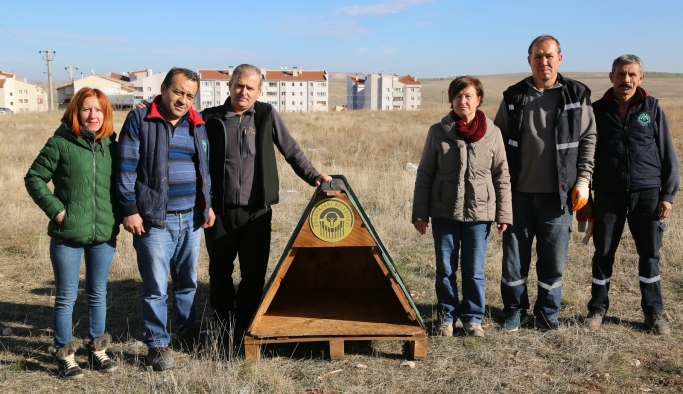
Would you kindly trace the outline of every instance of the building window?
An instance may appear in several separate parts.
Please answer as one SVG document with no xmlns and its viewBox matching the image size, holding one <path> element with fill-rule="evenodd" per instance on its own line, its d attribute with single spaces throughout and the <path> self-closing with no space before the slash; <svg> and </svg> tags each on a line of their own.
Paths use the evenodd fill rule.
<svg viewBox="0 0 683 394">
<path fill-rule="evenodd" d="M 295 83 L 292 83 L 293 88 L 295 85 Z"/>
<path fill-rule="evenodd" d="M 414 92 L 416 90 L 413 88 L 411 88 L 411 92 Z"/>
<path fill-rule="evenodd" d="M 206 87 L 210 87 L 211 86 L 211 82 L 207 81 L 203 81 L 202 84 L 202 86 Z"/>
<path fill-rule="evenodd" d="M 310 92 L 309 95 L 312 96 L 313 96 L 313 92 Z"/>
<path fill-rule="evenodd" d="M 401 88 L 394 88 L 394 92 L 402 92 L 403 89 Z"/>
<path fill-rule="evenodd" d="M 267 96 L 277 96 L 277 92 L 267 92 Z"/>
<path fill-rule="evenodd" d="M 303 106 L 303 102 L 301 100 L 300 105 Z"/>
<path fill-rule="evenodd" d="M 218 81 L 216 81 L 215 85 L 218 86 L 220 86 L 220 82 Z"/>
<path fill-rule="evenodd" d="M 326 101 L 317 101 L 317 105 L 326 106 Z"/>
<path fill-rule="evenodd" d="M 411 96 L 411 101 L 414 101 L 415 97 L 413 96 Z"/>
<path fill-rule="evenodd" d="M 389 101 L 390 99 L 390 97 L 386 97 L 386 100 Z"/>
<path fill-rule="evenodd" d="M 390 92 L 390 88 L 386 88 L 386 92 Z"/>
<path fill-rule="evenodd" d="M 13 92 L 10 92 L 9 95 L 12 96 L 13 96 Z"/>
<path fill-rule="evenodd" d="M 283 82 L 282 81 L 281 86 L 285 86 L 285 82 Z"/>
<path fill-rule="evenodd" d="M 414 105 L 411 105 L 411 109 L 414 109 Z"/>
<path fill-rule="evenodd" d="M 313 82 L 310 82 L 310 86 L 313 87 Z"/>
<path fill-rule="evenodd" d="M 300 96 L 303 96 L 303 92 L 300 92 Z"/>
<path fill-rule="evenodd" d="M 326 94 L 328 93 L 324 92 L 317 92 L 317 96 L 320 97 L 326 97 Z"/>
<path fill-rule="evenodd" d="M 269 87 L 276 87 L 277 85 L 277 83 L 275 82 L 269 82 Z"/>
<path fill-rule="evenodd" d="M 390 109 L 389 105 L 387 105 L 386 108 L 388 111 Z"/>
<path fill-rule="evenodd" d="M 300 83 L 300 86 L 303 86 L 303 83 Z"/>
<path fill-rule="evenodd" d="M 285 101 L 281 101 L 281 105 L 284 106 L 285 105 Z"/>
<path fill-rule="evenodd" d="M 147 90 L 148 92 L 151 91 L 151 87 L 147 87 Z"/>
<path fill-rule="evenodd" d="M 281 92 L 282 97 L 283 96 L 286 96 L 286 92 Z"/>
<path fill-rule="evenodd" d="M 309 106 L 313 106 L 313 101 L 309 101 Z"/>
<path fill-rule="evenodd" d="M 292 92 L 292 96 L 295 96 L 295 92 Z"/>
<path fill-rule="evenodd" d="M 327 86 L 326 82 L 319 82 L 316 84 L 320 87 L 325 87 Z"/>
<path fill-rule="evenodd" d="M 295 103 L 296 102 L 292 101 L 292 105 L 295 105 Z"/>
</svg>

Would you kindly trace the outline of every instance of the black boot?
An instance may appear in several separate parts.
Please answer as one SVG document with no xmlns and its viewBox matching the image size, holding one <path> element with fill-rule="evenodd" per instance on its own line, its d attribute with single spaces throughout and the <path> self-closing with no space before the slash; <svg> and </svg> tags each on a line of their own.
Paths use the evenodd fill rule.
<svg viewBox="0 0 683 394">
<path fill-rule="evenodd" d="M 56 355 L 58 360 L 60 377 L 67 379 L 81 379 L 84 375 L 82 370 L 75 361 L 75 353 L 79 346 L 76 341 L 71 341 L 57 351 Z"/>
<path fill-rule="evenodd" d="M 112 360 L 109 357 L 106 353 L 106 349 L 111 345 L 111 336 L 108 334 L 104 334 L 94 339 L 85 341 L 85 347 L 86 347 L 91 368 L 98 369 L 103 372 L 109 373 L 115 371 L 118 367 L 116 363 Z"/>
</svg>

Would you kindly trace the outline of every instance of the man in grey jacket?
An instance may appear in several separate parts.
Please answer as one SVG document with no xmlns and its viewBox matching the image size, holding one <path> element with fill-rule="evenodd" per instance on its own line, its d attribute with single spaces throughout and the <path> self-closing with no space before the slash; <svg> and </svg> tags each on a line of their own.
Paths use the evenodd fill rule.
<svg viewBox="0 0 683 394">
<path fill-rule="evenodd" d="M 278 148 L 297 175 L 313 187 L 332 180 L 329 175 L 319 173 L 307 158 L 289 132 L 278 112 L 269 104 L 258 102 L 262 83 L 261 70 L 252 65 L 244 64 L 236 67 L 229 83 L 230 96 L 224 105 L 207 109 L 202 112 L 206 125 L 210 148 L 210 173 L 217 181 L 213 183 L 212 206 L 217 217 L 214 226 L 205 232 L 209 257 L 210 301 L 217 317 L 226 327 L 234 321 L 235 338 L 241 338 L 257 310 L 262 296 L 270 250 L 272 213 L 271 206 L 278 203 L 279 185 L 274 146 Z M 236 293 L 234 289 L 232 276 L 235 257 L 239 257 L 241 280 Z"/>
<path fill-rule="evenodd" d="M 566 262 L 572 222 L 572 211 L 582 208 L 588 200 L 590 178 L 593 170 L 596 137 L 595 122 L 590 100 L 590 90 L 584 85 L 557 73 L 562 60 L 560 42 L 552 36 L 542 35 L 533 40 L 528 50 L 528 61 L 533 75 L 506 89 L 494 122 L 501 130 L 505 142 L 512 187 L 513 225 L 503 234 L 503 257 L 501 287 L 505 316 L 504 329 L 515 332 L 519 326 L 532 321 L 526 312 L 530 305 L 527 292 L 527 281 L 531 258 L 533 238 L 536 238 L 538 294 L 534 309 L 537 328 L 556 329 L 565 327 L 558 319 L 562 288 L 562 278 Z"/>
</svg>

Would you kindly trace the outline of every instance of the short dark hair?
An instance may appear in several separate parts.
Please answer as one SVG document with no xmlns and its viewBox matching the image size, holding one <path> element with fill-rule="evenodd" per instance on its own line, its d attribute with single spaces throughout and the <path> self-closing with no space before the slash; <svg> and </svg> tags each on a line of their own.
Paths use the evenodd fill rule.
<svg viewBox="0 0 683 394">
<path fill-rule="evenodd" d="M 558 54 L 562 53 L 561 52 L 561 46 L 559 42 L 556 38 L 551 35 L 544 34 L 537 37 L 533 40 L 529 46 L 528 51 L 528 55 L 530 56 L 531 55 L 533 46 L 537 43 L 546 41 L 551 40 L 555 41 L 556 44 L 558 49 Z"/>
<path fill-rule="evenodd" d="M 235 68 L 233 72 L 231 78 L 231 82 L 237 75 L 241 75 L 254 74 L 259 77 L 259 88 L 261 88 L 263 83 L 263 79 L 262 77 L 261 70 L 255 66 L 250 64 L 241 64 Z"/>
<path fill-rule="evenodd" d="M 177 74 L 183 74 L 183 76 L 192 81 L 195 81 L 199 85 L 200 78 L 198 73 L 191 70 L 185 68 L 173 67 L 166 75 L 162 83 L 167 89 L 170 85 L 174 76 Z"/>
<path fill-rule="evenodd" d="M 479 106 L 483 103 L 484 93 L 483 85 L 479 79 L 475 77 L 471 76 L 459 76 L 454 79 L 450 84 L 448 90 L 448 97 L 452 107 L 452 103 L 454 98 L 462 91 L 470 86 L 473 86 L 480 100 Z"/>
<path fill-rule="evenodd" d="M 616 67 L 620 64 L 638 64 L 640 68 L 641 74 L 643 71 L 643 67 L 642 60 L 638 56 L 631 54 L 624 54 L 615 59 L 612 65 L 612 73 L 615 73 Z"/>
</svg>

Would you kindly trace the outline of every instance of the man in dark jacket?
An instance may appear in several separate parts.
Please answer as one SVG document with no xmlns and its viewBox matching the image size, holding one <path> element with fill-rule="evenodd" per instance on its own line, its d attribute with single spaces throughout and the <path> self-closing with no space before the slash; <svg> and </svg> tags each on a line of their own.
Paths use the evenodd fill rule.
<svg viewBox="0 0 683 394">
<path fill-rule="evenodd" d="M 579 82 L 562 76 L 558 71 L 562 58 L 560 44 L 553 36 L 543 35 L 533 40 L 528 50 L 528 61 L 533 75 L 507 89 L 494 121 L 501 130 L 505 143 L 512 187 L 513 225 L 503 233 L 503 260 L 501 290 L 506 318 L 504 328 L 509 331 L 516 331 L 518 327 L 531 320 L 527 315 L 528 303 L 527 280 L 531 259 L 533 241 L 536 237 L 538 293 L 534 309 L 537 327 L 545 329 L 560 329 L 564 325 L 558 320 L 562 289 L 562 278 L 566 262 L 572 221 L 572 210 L 580 209 L 588 201 L 590 177 L 593 169 L 593 159 L 596 134 L 593 114 L 590 104 L 590 90 Z"/>
<path fill-rule="evenodd" d="M 213 184 L 213 195 L 212 206 L 217 214 L 215 225 L 205 231 L 209 256 L 210 300 L 217 318 L 228 328 L 234 318 L 235 337 L 240 338 L 256 312 L 262 295 L 269 256 L 271 235 L 272 206 L 279 201 L 279 185 L 274 145 L 278 148 L 297 175 L 312 186 L 332 180 L 330 176 L 318 173 L 292 137 L 277 111 L 271 105 L 256 101 L 261 92 L 261 70 L 247 63 L 236 67 L 229 83 L 230 96 L 224 105 L 207 109 L 202 112 L 210 142 L 210 167 Z M 232 276 L 235 259 L 239 255 L 241 280 L 235 294 Z"/>
<path fill-rule="evenodd" d="M 599 328 L 609 307 L 608 293 L 611 281 L 615 254 L 627 220 L 639 257 L 639 277 L 641 293 L 641 304 L 647 329 L 660 336 L 670 333 L 669 325 L 664 318 L 659 265 L 664 226 L 663 220 L 670 214 L 674 197 L 679 187 L 679 170 L 667 119 L 658 101 L 639 86 L 644 78 L 641 59 L 634 55 L 626 54 L 615 59 L 609 77 L 613 85 L 602 98 L 593 104 L 597 126 L 598 138 L 593 185 L 594 197 L 592 212 L 594 219 L 594 244 L 596 249 L 592 262 L 592 297 L 588 305 L 589 313 L 586 319 L 586 325 L 593 330 Z"/>
<path fill-rule="evenodd" d="M 202 228 L 210 227 L 215 217 L 210 207 L 210 178 L 208 170 L 208 142 L 203 120 L 191 107 L 198 89 L 199 76 L 189 69 L 172 68 L 161 85 L 161 94 L 146 108 L 136 109 L 130 112 L 120 134 L 116 180 L 117 197 L 122 208 L 124 229 L 132 233 L 142 282 L 141 298 L 143 319 L 146 329 L 144 340 L 149 349 L 146 359 L 146 365 L 158 371 L 174 367 L 174 361 L 167 349 L 171 337 L 166 329 L 167 317 L 167 281 L 170 272 L 174 294 L 174 328 L 179 339 L 190 340 L 197 336 L 195 325 L 195 301 L 197 285 L 196 267 Z"/>
</svg>

